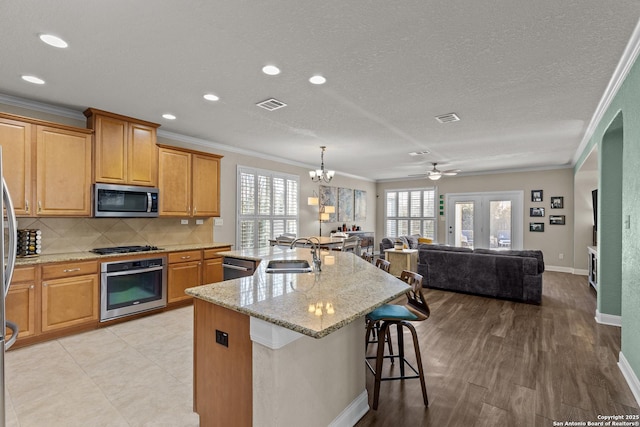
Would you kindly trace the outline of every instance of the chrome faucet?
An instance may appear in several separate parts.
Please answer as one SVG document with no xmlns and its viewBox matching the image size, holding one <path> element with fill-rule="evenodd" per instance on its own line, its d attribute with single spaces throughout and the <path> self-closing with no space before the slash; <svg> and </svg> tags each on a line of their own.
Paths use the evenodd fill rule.
<svg viewBox="0 0 640 427">
<path fill-rule="evenodd" d="M 295 244 L 300 241 L 303 241 L 311 245 L 311 252 L 315 269 L 315 271 L 320 272 L 321 270 L 321 261 L 319 251 L 320 253 L 320 242 L 318 238 L 314 237 L 309 238 L 305 237 L 301 237 L 293 240 L 290 245 L 290 249 L 294 248 Z"/>
</svg>

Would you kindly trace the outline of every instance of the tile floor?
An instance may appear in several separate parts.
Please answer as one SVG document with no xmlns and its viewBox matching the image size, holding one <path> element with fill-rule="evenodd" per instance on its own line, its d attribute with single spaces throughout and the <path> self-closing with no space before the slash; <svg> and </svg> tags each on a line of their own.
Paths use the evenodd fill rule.
<svg viewBox="0 0 640 427">
<path fill-rule="evenodd" d="M 7 352 L 5 369 L 6 385 L 6 426 L 34 427 L 77 426 L 150 426 L 185 427 L 199 425 L 199 416 L 192 411 L 192 361 L 193 307 L 185 307 L 84 333 Z"/>
</svg>

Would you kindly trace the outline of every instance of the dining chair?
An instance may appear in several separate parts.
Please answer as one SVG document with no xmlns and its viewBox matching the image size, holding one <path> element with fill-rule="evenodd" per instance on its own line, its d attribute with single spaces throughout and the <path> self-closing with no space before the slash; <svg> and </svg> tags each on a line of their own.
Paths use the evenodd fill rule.
<svg viewBox="0 0 640 427">
<path fill-rule="evenodd" d="M 357 247 L 358 249 L 360 239 L 356 236 L 351 236 L 353 237 L 349 237 L 344 240 L 341 246 L 341 251 L 344 252 L 357 252 Z"/>
</svg>

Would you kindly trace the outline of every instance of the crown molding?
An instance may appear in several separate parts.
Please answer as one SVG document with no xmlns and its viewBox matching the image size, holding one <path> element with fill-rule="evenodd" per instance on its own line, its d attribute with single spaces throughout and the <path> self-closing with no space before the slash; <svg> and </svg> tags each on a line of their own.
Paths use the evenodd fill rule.
<svg viewBox="0 0 640 427">
<path fill-rule="evenodd" d="M 46 113 L 69 118 L 84 121 L 87 119 L 82 112 L 75 110 L 63 107 L 35 101 L 0 93 L 0 103 Z"/>
<path fill-rule="evenodd" d="M 575 166 L 580 159 L 587 156 L 583 156 L 584 152 L 593 136 L 596 129 L 624 81 L 635 62 L 640 52 L 640 20 L 639 20 L 628 42 L 600 101 L 591 119 L 572 161 L 572 166 Z"/>
<path fill-rule="evenodd" d="M 159 137 L 166 138 L 170 140 L 184 143 L 209 150 L 221 150 L 248 156 L 290 165 L 307 169 L 315 169 L 315 165 L 309 165 L 304 163 L 286 159 L 220 143 L 164 130 L 158 128 L 157 133 Z M 0 103 L 69 118 L 83 121 L 87 120 L 82 111 L 67 108 L 0 93 Z M 355 175 L 339 172 L 340 176 L 371 182 L 375 182 L 375 180 Z"/>
</svg>

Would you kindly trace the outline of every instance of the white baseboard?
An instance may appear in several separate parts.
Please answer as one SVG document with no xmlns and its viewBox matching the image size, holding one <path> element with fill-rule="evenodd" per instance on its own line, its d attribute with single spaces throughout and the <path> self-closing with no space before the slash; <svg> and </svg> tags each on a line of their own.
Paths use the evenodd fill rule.
<svg viewBox="0 0 640 427">
<path fill-rule="evenodd" d="M 576 275 L 588 276 L 589 275 L 589 271 L 586 269 L 574 269 L 573 274 Z"/>
<path fill-rule="evenodd" d="M 638 405 L 640 405 L 640 381 L 624 356 L 622 352 L 620 352 L 618 366 L 621 371 L 631 390 Z"/>
<path fill-rule="evenodd" d="M 545 271 L 550 271 L 568 273 L 573 273 L 574 269 L 570 267 L 554 266 L 549 265 L 545 265 Z"/>
<path fill-rule="evenodd" d="M 597 309 L 596 312 L 595 319 L 597 323 L 607 325 L 621 327 L 621 316 L 601 313 Z"/>
<path fill-rule="evenodd" d="M 353 427 L 369 410 L 367 389 L 366 389 L 347 406 L 329 425 L 331 427 Z"/>
</svg>

